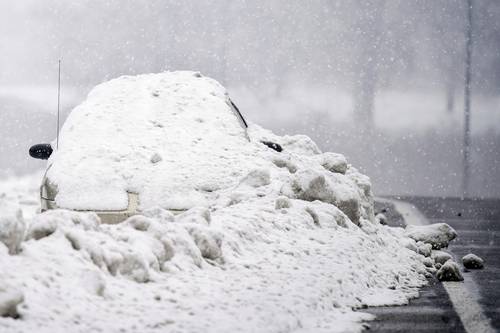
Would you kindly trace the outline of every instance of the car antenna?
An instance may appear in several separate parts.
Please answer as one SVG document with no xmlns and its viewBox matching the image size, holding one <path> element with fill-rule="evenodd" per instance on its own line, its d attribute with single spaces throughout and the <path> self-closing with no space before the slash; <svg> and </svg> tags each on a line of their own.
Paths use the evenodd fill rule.
<svg viewBox="0 0 500 333">
<path fill-rule="evenodd" d="M 57 130 L 56 145 L 56 149 L 58 149 L 59 137 L 60 117 L 60 97 L 61 77 L 61 61 L 59 58 L 58 65 L 58 87 L 57 106 Z"/>
</svg>

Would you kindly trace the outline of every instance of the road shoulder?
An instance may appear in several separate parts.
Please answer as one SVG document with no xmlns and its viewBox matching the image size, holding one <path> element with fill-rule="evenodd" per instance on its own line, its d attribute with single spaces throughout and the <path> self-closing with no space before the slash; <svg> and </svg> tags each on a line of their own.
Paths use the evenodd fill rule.
<svg viewBox="0 0 500 333">
<path fill-rule="evenodd" d="M 454 311 L 459 317 L 465 331 L 469 333 L 483 333 L 495 332 L 483 310 L 479 302 L 479 294 L 475 282 L 471 276 L 465 274 L 463 282 L 447 282 L 437 283 L 442 285 L 450 301 Z M 402 215 L 406 224 L 420 226 L 430 224 L 429 220 L 420 212 L 416 206 L 408 202 L 393 199 L 381 198 L 377 198 L 377 201 L 383 203 L 390 205 Z"/>
</svg>

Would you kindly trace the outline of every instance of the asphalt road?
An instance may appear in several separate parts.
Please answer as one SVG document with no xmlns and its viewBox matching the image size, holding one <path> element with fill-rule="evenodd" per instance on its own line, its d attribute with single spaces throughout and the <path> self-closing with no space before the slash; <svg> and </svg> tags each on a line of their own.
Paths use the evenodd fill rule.
<svg viewBox="0 0 500 333">
<path fill-rule="evenodd" d="M 465 284 L 468 293 L 476 300 L 494 331 L 500 332 L 500 200 L 482 199 L 436 198 L 422 197 L 403 197 L 398 199 L 414 204 L 427 218 L 430 223 L 446 222 L 458 232 L 458 237 L 447 250 L 453 254 L 457 262 L 461 263 L 461 258 L 468 253 L 474 253 L 485 260 L 485 266 L 484 270 L 462 271 L 466 280 L 473 281 L 473 289 L 469 284 Z M 429 285 L 421 290 L 420 298 L 411 301 L 408 306 L 369 308 L 368 312 L 375 314 L 378 318 L 370 324 L 369 332 L 462 332 L 477 333 L 468 331 L 462 323 L 464 315 L 457 311 L 442 283 L 434 279 L 430 281 Z M 403 223 L 401 216 L 390 205 L 382 204 L 377 204 L 378 210 L 386 208 L 389 219 L 393 225 L 399 225 Z"/>
</svg>

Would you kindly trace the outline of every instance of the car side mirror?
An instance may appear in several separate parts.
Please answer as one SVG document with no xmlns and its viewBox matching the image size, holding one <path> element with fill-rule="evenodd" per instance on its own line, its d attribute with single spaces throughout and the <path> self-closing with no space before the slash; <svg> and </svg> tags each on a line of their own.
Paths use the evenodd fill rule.
<svg viewBox="0 0 500 333">
<path fill-rule="evenodd" d="M 45 160 L 49 158 L 52 154 L 53 150 L 50 144 L 37 144 L 30 147 L 29 152 L 30 156 L 37 159 L 41 159 Z"/>
<path fill-rule="evenodd" d="M 268 141 L 261 141 L 261 143 L 274 150 L 278 152 L 281 152 L 283 150 L 282 146 L 276 143 Z"/>
</svg>

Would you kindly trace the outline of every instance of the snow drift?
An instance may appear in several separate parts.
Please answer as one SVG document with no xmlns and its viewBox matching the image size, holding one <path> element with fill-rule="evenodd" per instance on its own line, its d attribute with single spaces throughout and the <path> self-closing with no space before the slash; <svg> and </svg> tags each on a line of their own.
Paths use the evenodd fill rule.
<svg viewBox="0 0 500 333">
<path fill-rule="evenodd" d="M 323 152 L 306 136 L 278 136 L 253 124 L 246 131 L 231 112 L 226 93 L 216 82 L 191 72 L 177 72 L 118 78 L 96 88 L 85 102 L 73 111 L 62 131 L 60 150 L 50 160 L 49 177 L 59 184 L 58 203 L 75 208 L 88 208 L 97 205 L 120 207 L 124 198 L 121 193 L 130 190 L 140 192 L 142 213 L 116 225 L 101 224 L 97 214 L 56 210 L 24 218 L 19 210 L 23 205 L 0 195 L 0 203 L 11 207 L 0 219 L 0 313 L 0 331 L 142 332 L 189 331 L 207 332 L 360 331 L 362 321 L 372 316 L 352 310 L 369 305 L 405 304 L 426 281 L 425 277 L 434 268 L 426 266 L 429 259 L 418 253 L 422 246 L 405 234 L 405 230 L 381 225 L 374 219 L 373 198 L 369 179 L 350 166 L 343 155 Z M 181 103 L 187 118 L 168 113 L 172 102 Z M 284 148 L 280 153 L 261 144 L 262 140 L 276 142 Z M 199 93 L 199 85 L 212 88 L 191 100 L 189 92 Z M 176 217 L 167 209 L 190 208 Z M 200 108 L 201 99 L 213 104 L 210 110 Z M 145 112 L 157 122 L 141 121 Z M 181 78 L 190 84 L 174 84 Z M 103 200 L 95 203 L 95 195 Z M 201 140 L 190 140 L 193 135 Z"/>
</svg>

